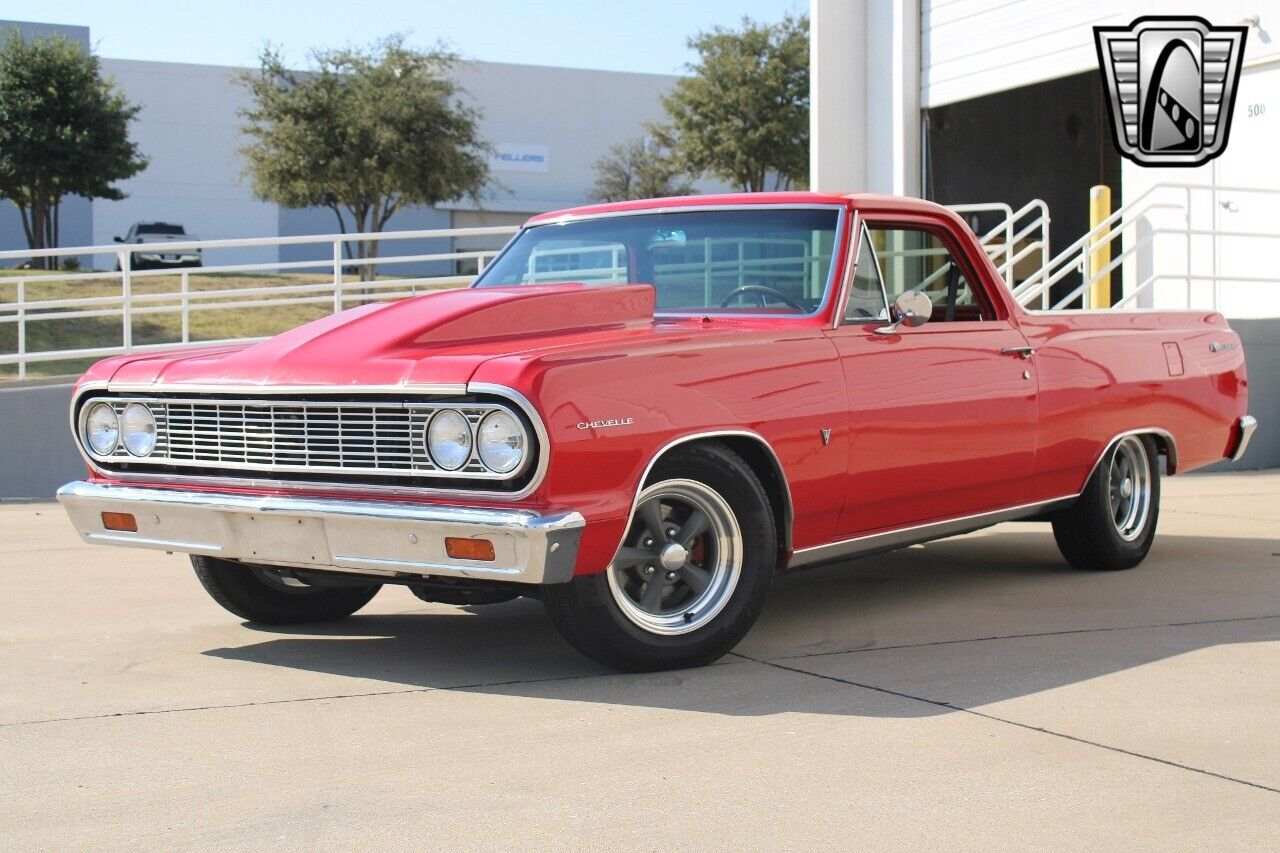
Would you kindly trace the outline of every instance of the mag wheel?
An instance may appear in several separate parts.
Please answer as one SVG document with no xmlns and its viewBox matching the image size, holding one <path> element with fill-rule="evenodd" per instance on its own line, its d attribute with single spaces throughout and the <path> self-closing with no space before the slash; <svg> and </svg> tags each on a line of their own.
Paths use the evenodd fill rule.
<svg viewBox="0 0 1280 853">
<path fill-rule="evenodd" d="M 1157 450 L 1153 439 L 1148 436 L 1131 435 L 1121 438 L 1102 460 L 1075 504 L 1057 514 L 1053 520 L 1054 536 L 1061 552 L 1071 565 L 1084 569 L 1113 570 L 1134 567 L 1144 559 L 1154 539 L 1159 508 L 1160 483 Z"/>
<path fill-rule="evenodd" d="M 609 567 L 600 574 L 580 576 L 569 583 L 546 588 L 543 598 L 549 613 L 568 641 L 588 656 L 622 670 L 650 670 L 705 665 L 727 653 L 749 629 L 761 609 L 776 562 L 776 533 L 767 496 L 757 477 L 737 455 L 721 445 L 703 445 L 676 450 L 656 465 L 647 485 L 641 491 L 621 545 Z"/>
<path fill-rule="evenodd" d="M 720 495 L 701 481 L 664 480 L 642 490 L 626 543 L 619 550 L 606 574 L 610 592 L 620 611 L 635 625 L 656 634 L 669 635 L 692 633 L 715 619 L 730 599 L 737 586 L 742 566 L 742 533 L 730 507 Z"/>
</svg>

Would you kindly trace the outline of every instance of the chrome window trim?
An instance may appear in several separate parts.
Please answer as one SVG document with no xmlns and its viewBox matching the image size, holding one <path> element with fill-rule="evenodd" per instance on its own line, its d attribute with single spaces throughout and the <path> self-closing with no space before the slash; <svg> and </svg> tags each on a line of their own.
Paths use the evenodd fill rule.
<svg viewBox="0 0 1280 853">
<path fill-rule="evenodd" d="M 667 205 L 619 211 L 612 211 L 582 214 L 564 214 L 553 218 L 526 224 L 522 227 L 521 231 L 544 226 L 596 219 L 642 215 L 667 214 L 697 211 L 721 211 L 763 209 L 845 209 L 847 204 L 839 202 L 769 202 L 767 203 L 699 204 Z"/>
<path fill-rule="evenodd" d="M 847 278 L 842 297 L 835 313 L 835 322 L 832 330 L 847 326 L 862 326 L 868 324 L 892 322 L 883 273 L 875 248 L 870 239 L 868 227 L 859 214 L 854 226 L 858 241 L 858 245 L 851 244 L 851 253 Z M 882 295 L 886 318 L 860 318 L 851 320 L 846 318 L 847 302 L 851 294 L 853 281 L 857 271 L 857 259 L 864 240 L 871 255 L 871 262 L 876 272 Z"/>
<path fill-rule="evenodd" d="M 188 383 L 169 385 L 141 383 L 114 383 L 107 381 L 95 381 L 82 384 L 72 396 L 69 409 L 70 428 L 76 448 L 90 470 L 103 477 L 118 482 L 345 493 L 371 493 L 408 497 L 433 497 L 512 501 L 521 500 L 536 491 L 544 481 L 550 458 L 549 437 L 539 412 L 524 395 L 508 387 L 490 383 L 378 386 L 328 386 L 306 385 L 285 386 L 207 385 Z M 170 393 L 207 394 L 243 393 L 265 395 L 292 395 L 313 394 L 430 396 L 469 394 L 486 394 L 506 399 L 523 412 L 533 428 L 539 450 L 529 482 L 518 491 L 502 491 L 461 486 L 457 489 L 332 481 L 306 481 L 272 478 L 267 471 L 262 476 L 222 477 L 164 473 L 160 471 L 131 473 L 105 470 L 87 453 L 79 434 L 77 410 L 84 395 L 94 392 L 166 394 Z M 501 481 L 500 474 L 482 478 L 491 481 Z M 444 479 L 449 472 L 426 475 Z M 469 478 L 455 478 L 463 485 Z"/>
<path fill-rule="evenodd" d="M 850 204 L 825 201 L 825 203 L 782 203 L 666 206 L 623 211 L 563 216 L 523 226 L 485 267 L 490 268 L 502 258 L 525 232 L 537 228 L 581 221 L 642 215 L 673 214 L 706 211 L 726 211 L 764 209 L 805 210 L 834 210 L 838 213 L 833 254 L 851 219 L 856 222 L 857 212 L 850 218 Z M 830 300 L 836 287 L 836 265 L 833 261 L 824 286 L 823 301 L 810 314 L 718 314 L 706 309 L 675 312 L 655 312 L 655 318 L 685 319 L 708 315 L 724 319 L 783 319 L 813 321 L 820 318 L 830 305 Z M 479 289 L 490 287 L 526 287 L 538 285 L 478 285 L 482 272 L 469 287 Z M 604 287 L 620 285 L 601 284 L 592 286 Z"/>
<path fill-rule="evenodd" d="M 858 238 L 859 233 L 858 229 L 865 227 L 860 211 L 854 210 L 850 224 L 849 243 L 838 296 L 835 303 L 831 321 L 827 327 L 833 330 L 840 328 L 844 311 L 856 266 L 857 247 L 854 240 Z"/>
</svg>

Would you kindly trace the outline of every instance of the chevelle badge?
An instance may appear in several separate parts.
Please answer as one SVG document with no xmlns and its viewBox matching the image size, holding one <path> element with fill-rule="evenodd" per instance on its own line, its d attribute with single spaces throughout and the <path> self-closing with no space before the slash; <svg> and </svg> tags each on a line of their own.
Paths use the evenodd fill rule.
<svg viewBox="0 0 1280 853">
<path fill-rule="evenodd" d="M 578 430 L 596 429 L 625 426 L 635 423 L 635 418 L 629 416 L 628 418 L 599 420 L 579 422 L 576 426 Z"/>
</svg>

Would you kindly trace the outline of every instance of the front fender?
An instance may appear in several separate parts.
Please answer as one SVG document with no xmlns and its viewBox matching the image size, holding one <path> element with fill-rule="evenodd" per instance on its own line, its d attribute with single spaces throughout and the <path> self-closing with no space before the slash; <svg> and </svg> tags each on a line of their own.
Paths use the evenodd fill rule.
<svg viewBox="0 0 1280 853">
<path fill-rule="evenodd" d="M 545 423 L 551 462 L 536 498 L 541 505 L 577 510 L 586 518 L 577 574 L 604 571 L 616 551 L 648 470 L 662 454 L 688 440 L 745 437 L 760 441 L 776 459 L 794 520 L 784 534 L 797 548 L 829 540 L 843 503 L 848 436 L 844 379 L 830 342 L 819 334 L 775 333 L 701 338 L 697 333 L 673 334 L 659 345 L 630 351 L 559 353 L 530 358 L 495 359 L 481 366 L 472 380 L 515 388 L 530 399 Z"/>
</svg>

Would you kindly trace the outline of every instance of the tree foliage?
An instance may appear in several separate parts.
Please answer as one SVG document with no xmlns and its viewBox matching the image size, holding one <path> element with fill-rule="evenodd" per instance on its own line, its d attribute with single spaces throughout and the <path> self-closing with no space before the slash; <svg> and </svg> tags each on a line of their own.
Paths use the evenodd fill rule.
<svg viewBox="0 0 1280 853">
<path fill-rule="evenodd" d="M 395 35 L 365 48 L 313 52 L 313 69 L 299 73 L 286 67 L 277 49 L 264 49 L 259 68 L 240 77 L 254 98 L 254 106 L 242 112 L 251 141 L 243 150 L 254 195 L 286 207 L 324 206 L 335 212 L 341 233 L 356 232 L 380 232 L 402 205 L 432 205 L 465 197 L 477 200 L 489 181 L 488 145 L 478 133 L 479 112 L 461 101 L 461 90 L 449 75 L 458 58 L 441 48 L 422 51 L 405 46 L 403 36 Z M 376 242 L 356 241 L 358 258 L 376 258 Z M 362 280 L 372 276 L 371 266 L 361 266 Z"/>
<path fill-rule="evenodd" d="M 744 17 L 740 31 L 718 27 L 689 39 L 689 46 L 697 51 L 700 59 L 688 67 L 692 75 L 681 79 L 663 100 L 669 123 L 654 130 L 671 149 L 677 162 L 692 174 L 709 173 L 751 192 L 807 185 L 809 134 L 809 65 L 808 18 L 788 16 L 776 24 L 761 24 Z"/>
<path fill-rule="evenodd" d="M 693 192 L 692 184 L 682 168 L 672 160 L 670 152 L 664 149 L 654 139 L 641 137 L 612 145 L 608 152 L 593 164 L 596 176 L 591 195 L 594 200 L 609 202 L 636 199 L 689 195 Z"/>
<path fill-rule="evenodd" d="M 59 212 L 62 199 L 70 194 L 90 198 L 121 199 L 125 195 L 112 183 L 134 176 L 148 163 L 128 136 L 128 125 L 141 108 L 131 104 L 102 76 L 98 58 L 84 51 L 79 45 L 60 36 L 27 40 L 14 30 L 0 44 L 0 196 L 12 200 L 19 210 L 29 248 L 56 248 L 59 241 Z M 37 267 L 53 266 L 51 258 L 34 262 Z"/>
</svg>

